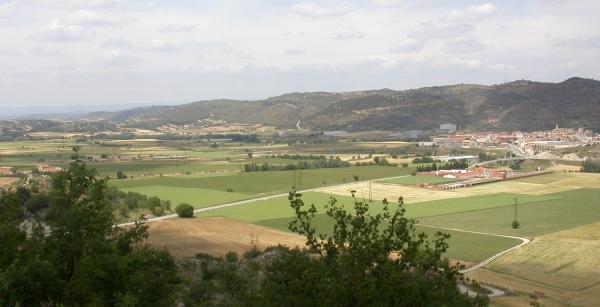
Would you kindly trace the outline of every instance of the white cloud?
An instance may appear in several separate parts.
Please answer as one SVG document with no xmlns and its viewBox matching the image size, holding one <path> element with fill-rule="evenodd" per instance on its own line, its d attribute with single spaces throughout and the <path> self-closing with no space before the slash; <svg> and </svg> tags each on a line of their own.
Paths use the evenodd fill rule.
<svg viewBox="0 0 600 307">
<path fill-rule="evenodd" d="M 136 57 L 121 50 L 113 49 L 105 52 L 101 59 L 101 63 L 105 65 L 119 67 L 128 66 L 136 64 L 140 62 L 139 58 Z"/>
<path fill-rule="evenodd" d="M 374 5 L 377 6 L 386 7 L 390 7 L 399 6 L 405 4 L 406 1 L 404 0 L 370 0 L 369 2 Z"/>
<path fill-rule="evenodd" d="M 30 49 L 29 51 L 32 55 L 40 57 L 61 57 L 65 55 L 62 51 L 56 49 L 52 49 L 42 46 L 36 45 L 36 46 Z"/>
<path fill-rule="evenodd" d="M 448 62 L 461 66 L 465 66 L 470 68 L 474 68 L 478 67 L 482 64 L 481 61 L 474 59 L 467 59 L 453 58 Z"/>
<path fill-rule="evenodd" d="M 40 41 L 55 42 L 70 42 L 90 40 L 95 37 L 95 33 L 91 28 L 76 25 L 64 24 L 61 19 L 54 19 L 47 25 L 43 27 L 40 31 L 36 32 L 29 36 L 32 39 Z"/>
<path fill-rule="evenodd" d="M 288 55 L 301 55 L 305 52 L 301 49 L 288 49 L 284 52 Z"/>
<path fill-rule="evenodd" d="M 412 53 L 417 52 L 422 50 L 424 46 L 426 41 L 421 39 L 418 39 L 414 40 L 406 40 L 396 45 L 389 50 L 395 53 Z"/>
<path fill-rule="evenodd" d="M 336 16 L 345 14 L 353 10 L 348 6 L 343 4 L 335 3 L 299 3 L 292 6 L 291 9 L 292 12 L 305 16 L 315 18 Z"/>
<path fill-rule="evenodd" d="M 445 43 L 444 51 L 451 53 L 463 53 L 479 51 L 485 49 L 486 45 L 480 42 L 477 38 L 473 37 L 468 37 L 466 38 L 460 38 L 449 41 Z"/>
<path fill-rule="evenodd" d="M 555 45 L 563 47 L 578 49 L 595 49 L 600 48 L 600 36 L 596 37 L 592 37 L 582 38 L 583 37 L 566 38 L 560 39 L 555 41 Z"/>
<path fill-rule="evenodd" d="M 91 26 L 120 26 L 132 23 L 136 20 L 130 17 L 117 14 L 113 12 L 107 13 L 100 13 L 96 11 L 88 10 L 78 10 L 72 13 L 71 13 L 61 20 L 60 22 L 68 25 Z"/>
<path fill-rule="evenodd" d="M 481 18 L 486 17 L 492 15 L 496 11 L 496 7 L 494 5 L 487 3 L 479 5 L 475 5 L 469 6 L 464 9 L 460 10 L 453 10 L 446 16 L 446 20 L 456 22 L 465 22 L 477 20 Z"/>
<path fill-rule="evenodd" d="M 247 52 L 241 51 L 237 51 L 235 54 L 236 58 L 244 60 L 250 60 L 254 59 L 254 56 L 251 54 Z"/>
<path fill-rule="evenodd" d="M 174 52 L 180 52 L 184 50 L 185 49 L 183 45 L 183 44 L 177 42 L 158 40 L 157 38 L 156 40 L 152 40 L 148 46 L 144 47 L 142 47 L 142 50 L 158 52 L 165 52 L 169 53 Z"/>
<path fill-rule="evenodd" d="M 118 38 L 110 38 L 101 44 L 102 47 L 121 48 L 130 48 L 133 46 L 131 42 L 127 40 Z"/>
<path fill-rule="evenodd" d="M 61 8 L 74 9 L 112 9 L 117 5 L 116 1 L 110 0 L 36 0 L 37 4 L 55 7 Z"/>
<path fill-rule="evenodd" d="M 335 31 L 334 31 L 333 37 L 336 39 L 344 39 L 363 38 L 365 34 L 361 31 L 357 29 L 353 28 L 342 28 Z"/>
<path fill-rule="evenodd" d="M 467 24 L 436 25 L 429 23 L 425 23 L 420 25 L 417 29 L 409 33 L 408 36 L 412 38 L 428 39 L 429 38 L 450 38 L 464 36 L 468 34 L 474 30 L 474 26 Z"/>
<path fill-rule="evenodd" d="M 196 26 L 192 25 L 176 24 L 172 24 L 164 26 L 163 26 L 158 30 L 162 33 L 188 33 L 193 31 L 197 29 Z"/>
<path fill-rule="evenodd" d="M 21 51 L 14 49 L 3 49 L 1 50 L 0 51 L 0 56 L 19 56 L 23 53 Z"/>
</svg>

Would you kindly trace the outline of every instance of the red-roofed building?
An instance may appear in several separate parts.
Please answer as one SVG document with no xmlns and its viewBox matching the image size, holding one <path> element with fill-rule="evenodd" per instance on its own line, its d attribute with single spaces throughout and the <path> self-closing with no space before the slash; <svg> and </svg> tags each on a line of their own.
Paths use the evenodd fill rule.
<svg viewBox="0 0 600 307">
<path fill-rule="evenodd" d="M 15 173 L 15 169 L 12 167 L 0 167 L 0 176 L 13 176 Z"/>
<path fill-rule="evenodd" d="M 44 164 L 39 166 L 38 165 L 38 170 L 40 173 L 47 174 L 59 173 L 63 171 L 64 170 L 60 167 L 51 166 L 46 164 Z"/>
</svg>

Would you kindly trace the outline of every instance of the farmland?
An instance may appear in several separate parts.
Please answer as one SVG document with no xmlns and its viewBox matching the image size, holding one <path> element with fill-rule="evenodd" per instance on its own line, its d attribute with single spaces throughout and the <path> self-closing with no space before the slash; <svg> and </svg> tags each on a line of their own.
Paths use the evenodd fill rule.
<svg viewBox="0 0 600 307">
<path fill-rule="evenodd" d="M 297 189 L 307 189 L 342 183 L 346 181 L 354 181 L 353 176 L 357 175 L 361 181 L 367 178 L 375 178 L 399 176 L 408 173 L 406 168 L 370 166 L 355 167 L 328 169 L 313 169 L 301 171 L 301 175 L 294 175 L 294 171 L 278 171 L 245 173 L 226 176 L 213 176 L 195 177 L 191 176 L 161 177 L 127 180 L 116 180 L 111 183 L 126 191 L 148 192 L 150 196 L 157 196 L 177 202 L 182 201 L 192 204 L 199 208 L 219 203 L 271 194 L 285 193 L 292 190 L 295 185 Z"/>
<path fill-rule="evenodd" d="M 381 213 L 383 198 L 393 207 L 402 195 L 406 217 L 417 219 L 416 231 L 425 232 L 431 239 L 438 230 L 450 234 L 450 247 L 445 256 L 470 263 L 478 263 L 504 250 L 520 244 L 521 240 L 493 235 L 498 234 L 532 239 L 532 243 L 501 257 L 484 268 L 467 274 L 472 278 L 509 283 L 531 292 L 541 289 L 552 297 L 546 301 L 577 304 L 576 295 L 584 298 L 600 281 L 600 267 L 594 258 L 581 257 L 598 249 L 598 238 L 592 235 L 600 222 L 600 176 L 575 172 L 573 167 L 553 165 L 554 173 L 445 191 L 422 187 L 422 185 L 449 183 L 457 180 L 431 176 L 410 176 L 415 167 L 409 158 L 391 157 L 408 151 L 423 152 L 427 150 L 405 142 L 347 142 L 316 144 L 268 144 L 216 143 L 192 141 L 125 140 L 79 143 L 67 140 L 54 141 L 0 143 L 0 165 L 14 167 L 20 171 L 31 170 L 41 163 L 65 167 L 70 160 L 72 146 L 79 146 L 81 156 L 103 176 L 113 177 L 108 184 L 125 192 L 134 192 L 170 201 L 173 207 L 184 202 L 203 210 L 190 220 L 173 219 L 151 224 L 149 243 L 160 248 L 166 248 L 179 257 L 187 257 L 201 251 L 219 256 L 230 250 L 241 252 L 251 247 L 251 241 L 257 239 L 262 247 L 281 243 L 293 246 L 302 245 L 302 239 L 288 231 L 288 226 L 294 215 L 286 196 L 279 196 L 293 190 L 311 190 L 302 194 L 306 204 L 314 204 L 318 210 L 313 223 L 319 232 L 330 232 L 334 221 L 325 214 L 327 202 L 333 197 L 347 209 L 352 205 L 351 190 L 361 200 L 369 201 L 371 214 Z M 241 172 L 245 164 L 295 165 L 303 161 L 311 161 L 310 155 L 339 158 L 352 164 L 346 167 L 306 169 L 300 171 L 269 171 Z M 356 165 L 372 162 L 374 157 L 386 158 L 395 163 L 407 163 L 405 167 L 400 166 Z M 152 211 L 141 208 L 119 217 L 120 221 L 133 220 Z M 214 209 L 209 207 L 242 200 L 250 201 L 236 206 Z M 511 224 L 514 217 L 516 199 L 520 228 L 512 229 Z M 1 178 L 0 184 L 18 179 Z M 278 196 L 263 200 L 252 200 L 266 196 Z M 114 179 L 118 172 L 126 179 Z"/>
</svg>

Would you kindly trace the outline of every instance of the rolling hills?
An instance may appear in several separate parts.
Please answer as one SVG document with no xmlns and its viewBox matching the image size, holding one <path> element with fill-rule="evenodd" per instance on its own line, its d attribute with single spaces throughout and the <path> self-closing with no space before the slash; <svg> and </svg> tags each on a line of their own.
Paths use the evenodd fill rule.
<svg viewBox="0 0 600 307">
<path fill-rule="evenodd" d="M 490 86 L 466 84 L 430 87 L 400 91 L 387 89 L 336 93 L 325 92 L 291 93 L 256 101 L 222 100 L 201 101 L 175 106 L 157 106 L 137 108 L 118 112 L 91 113 L 88 117 L 147 127 L 168 123 L 185 124 L 209 117 L 230 122 L 272 125 L 281 128 L 295 128 L 297 122 L 302 121 L 302 127 L 314 130 L 391 130 L 430 129 L 438 127 L 440 123 L 452 122 L 466 129 L 489 130 L 538 130 L 551 128 L 555 125 L 600 129 L 600 82 L 592 79 L 571 78 L 559 83 L 538 82 L 523 80 Z"/>
</svg>

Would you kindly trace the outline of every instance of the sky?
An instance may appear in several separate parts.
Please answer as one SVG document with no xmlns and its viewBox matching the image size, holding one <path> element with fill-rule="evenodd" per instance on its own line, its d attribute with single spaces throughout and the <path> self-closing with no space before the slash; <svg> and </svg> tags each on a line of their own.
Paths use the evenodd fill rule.
<svg viewBox="0 0 600 307">
<path fill-rule="evenodd" d="M 347 91 L 387 88 L 400 90 L 428 86 L 462 83 L 495 84 L 517 79 L 556 82 L 575 76 L 600 79 L 600 0 L 445 1 L 441 0 L 359 0 L 349 1 L 225 0 L 211 1 L 171 0 L 167 1 L 119 0 L 0 0 L 0 106 L 10 108 L 32 106 L 174 104 L 215 98 L 260 99 L 289 92 L 318 91 Z"/>
</svg>

